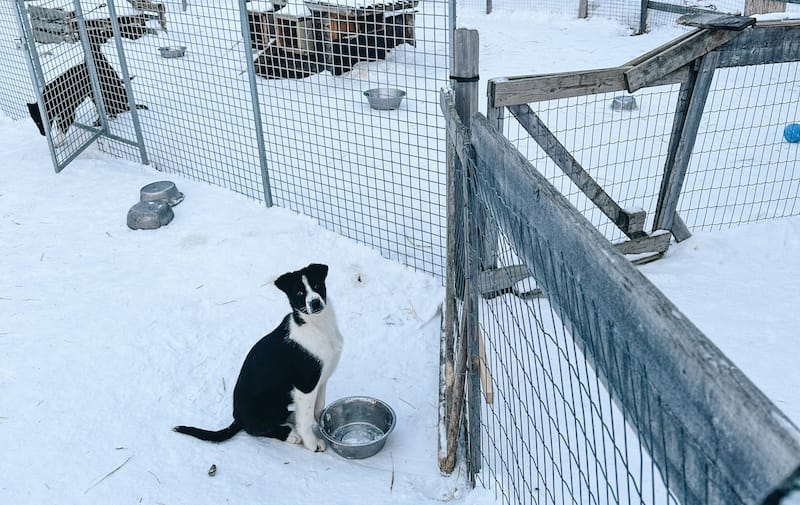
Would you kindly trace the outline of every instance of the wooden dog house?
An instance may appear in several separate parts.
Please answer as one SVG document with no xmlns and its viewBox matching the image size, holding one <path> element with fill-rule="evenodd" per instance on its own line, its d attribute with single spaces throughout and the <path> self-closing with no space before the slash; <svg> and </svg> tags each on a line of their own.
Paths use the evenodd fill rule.
<svg viewBox="0 0 800 505">
<path fill-rule="evenodd" d="M 347 0 L 337 4 L 310 0 L 301 3 L 297 1 L 278 0 L 267 5 L 261 0 L 250 2 L 247 15 L 250 21 L 252 47 L 262 52 L 256 60 L 256 71 L 266 78 L 304 77 L 327 69 L 336 75 L 349 71 L 358 61 L 372 61 L 384 59 L 388 51 L 402 44 L 415 45 L 414 20 L 418 0 L 402 0 L 365 6 L 350 5 Z"/>
</svg>

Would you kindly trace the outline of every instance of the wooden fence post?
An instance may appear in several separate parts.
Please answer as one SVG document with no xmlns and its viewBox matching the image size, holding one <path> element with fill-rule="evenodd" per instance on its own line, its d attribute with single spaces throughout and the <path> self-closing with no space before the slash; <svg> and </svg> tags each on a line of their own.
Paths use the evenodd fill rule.
<svg viewBox="0 0 800 505">
<path fill-rule="evenodd" d="M 719 52 L 712 51 L 699 59 L 699 68 L 691 71 L 687 82 L 681 89 L 665 168 L 654 218 L 654 230 L 670 230 L 678 241 L 688 238 L 688 231 L 680 219 L 676 219 L 676 212 L 682 187 L 698 131 L 703 112 L 719 57 Z"/>
</svg>

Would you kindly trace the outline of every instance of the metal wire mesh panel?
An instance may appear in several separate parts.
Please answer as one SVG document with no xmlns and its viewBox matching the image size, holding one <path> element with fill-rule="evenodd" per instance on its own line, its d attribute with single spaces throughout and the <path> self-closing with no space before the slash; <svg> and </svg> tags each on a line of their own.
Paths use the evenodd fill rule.
<svg viewBox="0 0 800 505">
<path fill-rule="evenodd" d="M 641 439 L 629 425 L 627 415 L 617 404 L 634 409 L 646 408 L 652 400 L 614 397 L 605 387 L 605 382 L 573 338 L 568 328 L 538 289 L 535 279 L 540 273 L 532 270 L 532 276 L 512 284 L 514 292 L 484 301 L 480 307 L 480 328 L 484 352 L 481 377 L 483 390 L 481 424 L 481 455 L 484 471 L 479 475 L 483 483 L 496 489 L 503 503 L 576 504 L 678 504 L 668 489 L 676 483 L 664 482 L 646 448 L 654 445 L 663 434 L 644 432 Z M 581 294 L 580 282 L 571 265 L 562 262 L 548 242 L 537 243 L 536 254 L 546 255 L 545 261 L 562 274 L 560 289 L 578 296 L 582 312 L 592 326 L 613 331 L 614 324 L 603 319 L 589 297 Z M 500 228 L 528 226 L 521 217 L 498 213 L 495 205 L 486 208 L 487 222 Z M 524 264 L 501 230 L 500 238 L 505 244 L 497 265 L 498 271 Z M 644 395 L 655 390 L 643 368 L 626 371 L 639 382 Z M 610 360 L 618 367 L 632 367 L 627 349 L 622 348 Z M 478 191 L 479 199 L 492 198 L 497 201 L 498 196 Z"/>
<path fill-rule="evenodd" d="M 141 32 L 123 38 L 123 47 L 137 103 L 147 107 L 140 115 L 144 140 L 150 161 L 157 169 L 169 173 L 176 173 L 231 189 L 264 202 L 265 197 L 254 115 L 246 64 L 246 55 L 237 0 L 224 2 L 198 2 L 170 1 L 141 4 L 144 21 Z M 137 159 L 138 153 L 134 148 L 104 139 L 102 148 L 113 154 Z M 116 64 L 117 56 L 105 48 L 107 58 Z"/>
<path fill-rule="evenodd" d="M 274 36 L 268 32 L 253 43 L 259 50 L 255 63 L 260 79 L 258 86 L 270 177 L 275 203 L 314 217 L 330 229 L 379 249 L 384 255 L 401 260 L 412 267 L 440 275 L 444 274 L 444 208 L 444 133 L 437 107 L 438 89 L 447 82 L 449 25 L 448 1 L 316 4 L 310 1 L 297 11 L 291 5 L 269 14 L 279 21 Z M 377 89 L 397 90 L 403 97 L 397 109 L 373 109 L 364 93 Z"/>
<path fill-rule="evenodd" d="M 474 154 L 467 180 L 464 257 L 484 259 L 478 272 L 472 260 L 465 261 L 466 293 L 482 293 L 475 330 L 462 333 L 470 341 L 469 364 L 467 451 L 472 471 L 497 490 L 504 503 L 588 504 L 711 504 L 758 503 L 796 470 L 800 451 L 794 426 L 733 364 L 579 214 L 483 117 L 473 116 L 470 137 Z M 484 252 L 486 238 L 505 243 L 490 265 Z"/>
<path fill-rule="evenodd" d="M 27 50 L 37 101 L 28 105 L 30 115 L 42 135 L 47 136 L 55 168 L 59 171 L 97 139 L 107 127 L 107 121 L 124 112 L 133 111 L 134 117 L 136 108 L 128 99 L 127 74 L 121 75 L 104 54 L 102 48 L 112 37 L 111 25 L 116 24 L 116 18 L 103 3 L 84 13 L 80 1 L 50 0 L 35 2 L 25 2 L 18 0 L 16 5 L 25 46 Z"/>
<path fill-rule="evenodd" d="M 797 215 L 800 211 L 800 181 L 799 156 L 796 143 L 788 142 L 783 136 L 785 127 L 800 120 L 800 111 L 797 100 L 800 63 L 781 64 L 721 69 L 716 72 L 712 91 L 709 96 L 678 209 L 689 225 L 699 229 L 718 229 L 767 219 Z"/>
<path fill-rule="evenodd" d="M 667 152 L 677 94 L 677 85 L 645 89 L 633 95 L 636 105 L 636 109 L 622 109 L 613 107 L 615 97 L 625 94 L 609 93 L 534 103 L 532 107 L 559 140 L 614 200 L 625 209 L 643 209 L 648 213 L 647 229 L 651 225 Z M 575 185 L 514 118 L 510 117 L 504 122 L 505 134 L 524 155 L 610 240 L 617 241 L 625 236 Z"/>
<path fill-rule="evenodd" d="M 26 104 L 35 101 L 35 97 L 26 60 L 24 43 L 18 24 L 15 3 L 10 0 L 0 2 L 0 64 L 4 70 L 0 74 L 0 110 L 13 119 L 20 119 L 28 116 L 28 109 Z"/>
</svg>

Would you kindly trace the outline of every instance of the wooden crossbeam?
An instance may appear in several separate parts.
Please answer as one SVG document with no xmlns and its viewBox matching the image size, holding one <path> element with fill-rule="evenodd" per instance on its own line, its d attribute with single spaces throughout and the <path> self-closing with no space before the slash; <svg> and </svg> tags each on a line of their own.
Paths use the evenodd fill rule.
<svg viewBox="0 0 800 505">
<path fill-rule="evenodd" d="M 652 86 L 654 82 L 675 71 L 687 65 L 724 44 L 739 35 L 743 31 L 702 29 L 695 32 L 689 37 L 642 62 L 626 70 L 624 74 L 628 91 L 633 92 L 644 87 Z"/>
<path fill-rule="evenodd" d="M 675 22 L 678 24 L 703 28 L 720 29 L 740 31 L 756 24 L 756 19 L 751 17 L 743 16 L 705 13 L 695 13 L 682 16 Z"/>
<path fill-rule="evenodd" d="M 644 234 L 643 230 L 644 220 L 643 211 L 631 213 L 621 208 L 590 175 L 547 127 L 529 106 L 527 104 L 508 106 L 509 110 L 533 139 L 538 143 L 545 152 L 593 203 L 624 233 L 631 238 L 635 238 Z"/>
</svg>

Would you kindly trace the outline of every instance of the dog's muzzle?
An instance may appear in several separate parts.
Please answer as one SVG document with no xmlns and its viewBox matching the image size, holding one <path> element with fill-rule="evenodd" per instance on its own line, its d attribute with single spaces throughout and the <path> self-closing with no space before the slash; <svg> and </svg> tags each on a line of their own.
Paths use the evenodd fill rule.
<svg viewBox="0 0 800 505">
<path fill-rule="evenodd" d="M 319 298 L 315 298 L 315 299 L 310 300 L 308 305 L 311 313 L 317 313 L 323 310 L 324 306 L 323 302 Z"/>
</svg>

